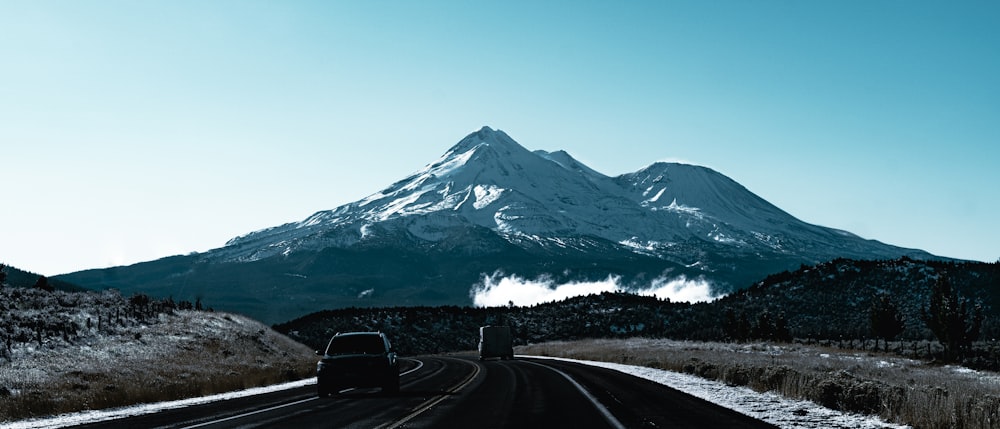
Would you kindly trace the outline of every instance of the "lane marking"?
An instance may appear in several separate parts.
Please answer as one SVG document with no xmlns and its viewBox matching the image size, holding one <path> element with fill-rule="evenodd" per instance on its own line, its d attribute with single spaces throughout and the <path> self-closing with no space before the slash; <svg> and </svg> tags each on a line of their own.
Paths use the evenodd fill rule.
<svg viewBox="0 0 1000 429">
<path fill-rule="evenodd" d="M 417 362 L 417 366 L 400 374 L 400 376 L 406 375 L 416 371 L 423 367 L 424 365 L 423 361 L 416 359 L 407 358 L 403 358 L 399 360 L 406 360 L 413 361 Z"/>
<path fill-rule="evenodd" d="M 190 429 L 202 427 L 250 416 L 282 408 L 296 405 L 311 401 L 321 399 L 315 396 L 309 398 L 254 411 L 236 415 L 221 419 L 209 421 L 189 426 L 182 427 L 181 429 Z M 417 362 L 417 366 L 400 374 L 400 377 L 414 372 L 418 370 L 424 365 L 423 362 L 418 359 L 406 359 Z M 339 393 L 343 393 L 355 390 L 355 388 L 349 388 L 339 391 Z"/>
<path fill-rule="evenodd" d="M 202 427 L 232 420 L 241 418 L 260 413 L 266 412 L 285 407 L 299 404 L 319 399 L 315 397 L 305 399 L 268 408 L 221 419 L 184 427 L 181 429 L 188 429 Z"/>
<path fill-rule="evenodd" d="M 461 361 L 469 364 L 473 366 L 474 370 L 468 377 L 446 391 L 446 393 L 426 401 L 415 408 L 415 410 L 408 415 L 394 422 L 381 425 L 375 429 L 396 429 L 404 424 L 448 398 L 448 394 L 452 394 L 464 388 L 472 382 L 478 376 L 481 371 L 480 365 L 473 362 Z"/>
<path fill-rule="evenodd" d="M 524 362 L 539 366 L 553 371 L 561 375 L 579 390 L 594 406 L 602 415 L 608 423 L 616 429 L 626 429 L 626 426 L 614 417 L 611 413 L 599 400 L 568 374 L 558 369 L 539 363 L 525 360 Z"/>
</svg>

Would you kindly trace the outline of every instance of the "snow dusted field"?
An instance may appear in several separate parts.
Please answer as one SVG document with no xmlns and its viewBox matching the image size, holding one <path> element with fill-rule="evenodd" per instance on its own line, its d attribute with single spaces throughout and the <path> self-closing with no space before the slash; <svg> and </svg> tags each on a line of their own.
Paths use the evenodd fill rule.
<svg viewBox="0 0 1000 429">
<path fill-rule="evenodd" d="M 846 413 L 823 407 L 809 401 L 793 400 L 771 393 L 760 393 L 746 387 L 732 386 L 691 375 L 664 370 L 632 365 L 539 356 L 531 356 L 536 358 L 556 359 L 580 363 L 612 369 L 662 384 L 697 397 L 761 420 L 774 424 L 782 428 L 825 429 L 861 429 L 906 428 L 910 426 L 890 424 L 873 417 Z"/>
<path fill-rule="evenodd" d="M 1000 428 L 1000 374 L 954 366 L 943 366 L 883 353 L 799 344 L 692 342 L 662 339 L 630 338 L 549 342 L 516 347 L 519 354 L 589 361 L 593 364 L 621 370 L 652 380 L 783 427 L 796 428 L 893 428 L 910 426 L 924 428 Z"/>
<path fill-rule="evenodd" d="M 1 429 L 48 429 L 87 424 L 154 413 L 165 410 L 174 409 L 249 396 L 290 389 L 315 384 L 315 378 L 302 380 L 265 387 L 246 389 L 238 391 L 201 397 L 116 408 L 108 410 L 95 410 L 73 413 L 68 413 L 51 417 L 31 419 L 0 424 Z"/>
<path fill-rule="evenodd" d="M 125 298 L 113 291 L 81 293 L 2 287 L 0 291 L 0 391 L 0 421 L 2 426 L 21 419 L 80 411 L 108 409 L 136 403 L 151 403 L 271 385 L 307 377 L 314 371 L 315 357 L 311 350 L 258 322 L 240 315 L 208 311 L 184 310 L 142 297 Z"/>
</svg>

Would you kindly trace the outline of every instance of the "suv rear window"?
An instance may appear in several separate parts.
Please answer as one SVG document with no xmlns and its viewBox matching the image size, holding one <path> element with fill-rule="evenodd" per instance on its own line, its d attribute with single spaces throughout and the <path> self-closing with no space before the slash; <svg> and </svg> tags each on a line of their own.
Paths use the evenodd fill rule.
<svg viewBox="0 0 1000 429">
<path fill-rule="evenodd" d="M 333 338 L 329 344 L 326 353 L 327 355 L 350 354 L 380 354 L 385 353 L 385 346 L 380 336 L 376 335 L 347 335 Z"/>
</svg>

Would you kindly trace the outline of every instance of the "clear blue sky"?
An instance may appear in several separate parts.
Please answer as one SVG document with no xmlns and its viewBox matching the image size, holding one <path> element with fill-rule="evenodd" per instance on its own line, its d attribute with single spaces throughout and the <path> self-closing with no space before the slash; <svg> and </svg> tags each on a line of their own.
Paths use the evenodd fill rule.
<svg viewBox="0 0 1000 429">
<path fill-rule="evenodd" d="M 434 160 L 466 134 L 485 125 L 504 130 L 528 149 L 564 150 L 608 176 L 631 172 L 659 160 L 677 160 L 712 167 L 804 221 L 848 230 L 864 237 L 954 257 L 995 262 L 1000 255 L 1000 3 L 897 1 L 648 1 L 502 1 L 0 1 L 0 262 L 48 275 L 129 263 L 220 247 L 232 236 L 292 221 L 368 196 Z"/>
</svg>

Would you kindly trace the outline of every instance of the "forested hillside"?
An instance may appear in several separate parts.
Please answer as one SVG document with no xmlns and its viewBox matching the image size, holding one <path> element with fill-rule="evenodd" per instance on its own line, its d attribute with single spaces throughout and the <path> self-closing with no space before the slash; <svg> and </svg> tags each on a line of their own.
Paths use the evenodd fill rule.
<svg viewBox="0 0 1000 429">
<path fill-rule="evenodd" d="M 38 285 L 43 285 L 54 290 L 73 291 L 82 291 L 88 290 L 75 284 L 57 279 L 53 279 L 42 275 L 23 270 L 0 263 L 0 285 L 6 284 L 8 286 L 28 288 Z"/>
<path fill-rule="evenodd" d="M 931 290 L 938 279 L 947 280 L 971 309 L 979 305 L 984 319 L 979 330 L 979 339 L 988 340 L 1000 334 L 1000 317 L 996 303 L 1000 289 L 1000 264 L 919 261 L 904 258 L 884 261 L 858 261 L 842 259 L 771 276 L 746 290 L 709 303 L 691 304 L 621 293 L 610 293 L 572 298 L 564 301 L 527 307 L 477 308 L 448 306 L 440 307 L 353 308 L 321 311 L 274 327 L 318 350 L 334 333 L 361 330 L 378 330 L 388 333 L 403 355 L 476 349 L 478 326 L 504 323 L 513 327 L 518 345 L 556 340 L 639 336 L 681 339 L 731 341 L 757 339 L 787 341 L 792 339 L 848 341 L 873 339 L 871 315 L 873 303 L 883 295 L 897 309 L 905 327 L 896 340 L 934 340 L 934 336 L 921 317 L 921 311 L 930 305 Z"/>
</svg>

